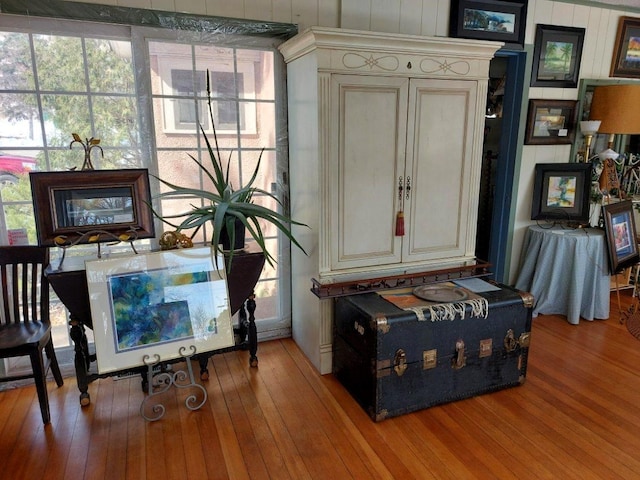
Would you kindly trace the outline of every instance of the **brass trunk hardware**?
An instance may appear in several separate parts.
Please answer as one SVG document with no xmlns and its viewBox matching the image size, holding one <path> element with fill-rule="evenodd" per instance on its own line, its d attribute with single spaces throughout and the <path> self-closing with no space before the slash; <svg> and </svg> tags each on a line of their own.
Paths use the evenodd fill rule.
<svg viewBox="0 0 640 480">
<path fill-rule="evenodd" d="M 519 292 L 521 297 L 522 297 L 523 303 L 526 308 L 532 308 L 533 306 L 534 301 L 534 297 L 531 293 L 527 292 L 521 292 L 523 291 Z"/>
<path fill-rule="evenodd" d="M 521 353 L 518 357 L 518 362 L 517 369 L 520 370 L 522 369 L 522 355 Z"/>
<path fill-rule="evenodd" d="M 394 361 L 394 370 L 398 376 L 402 376 L 407 369 L 406 356 L 406 352 L 402 349 L 398 349 L 395 354 Z"/>
<path fill-rule="evenodd" d="M 479 352 L 479 358 L 483 358 L 489 356 L 491 356 L 492 352 L 492 339 L 490 338 L 488 339 L 484 339 L 480 341 Z"/>
<path fill-rule="evenodd" d="M 385 334 L 389 332 L 390 326 L 389 328 L 387 317 L 383 315 L 378 315 L 374 320 L 374 329 L 381 333 Z"/>
<path fill-rule="evenodd" d="M 436 367 L 437 363 L 437 349 L 430 349 L 432 350 L 423 351 L 423 370 L 431 369 Z"/>
<path fill-rule="evenodd" d="M 506 351 L 509 352 L 513 352 L 517 348 L 518 344 L 513 331 L 512 329 L 509 329 L 504 339 L 504 346 Z"/>
<path fill-rule="evenodd" d="M 524 332 L 520 335 L 519 339 L 519 343 L 521 348 L 528 348 L 530 343 L 530 332 Z"/>
<path fill-rule="evenodd" d="M 462 339 L 457 340 L 455 345 L 457 354 L 453 361 L 452 367 L 455 369 L 459 369 L 463 368 L 466 364 L 465 345 Z"/>
</svg>

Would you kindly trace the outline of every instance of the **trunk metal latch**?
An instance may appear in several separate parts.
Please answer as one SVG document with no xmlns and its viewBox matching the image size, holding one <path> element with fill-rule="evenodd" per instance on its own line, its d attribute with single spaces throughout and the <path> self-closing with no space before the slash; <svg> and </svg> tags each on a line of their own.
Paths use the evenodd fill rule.
<svg viewBox="0 0 640 480">
<path fill-rule="evenodd" d="M 513 329 L 509 329 L 506 334 L 505 338 L 504 339 L 504 345 L 506 352 L 511 352 L 515 351 L 518 345 L 518 342 L 515 337 Z"/>
<path fill-rule="evenodd" d="M 452 367 L 455 369 L 460 369 L 466 366 L 465 345 L 463 339 L 456 340 L 456 357 L 453 358 Z"/>
<path fill-rule="evenodd" d="M 402 376 L 407 369 L 406 354 L 403 349 L 398 349 L 395 354 L 394 359 L 394 370 L 398 376 Z"/>
</svg>

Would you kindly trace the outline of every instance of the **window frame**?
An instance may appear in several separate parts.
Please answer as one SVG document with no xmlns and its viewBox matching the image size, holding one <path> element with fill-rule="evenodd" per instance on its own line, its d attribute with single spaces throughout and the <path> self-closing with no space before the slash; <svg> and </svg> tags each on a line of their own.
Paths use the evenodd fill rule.
<svg viewBox="0 0 640 480">
<path fill-rule="evenodd" d="M 171 12 L 155 12 L 124 7 L 115 8 L 107 6 L 83 4 L 82 9 L 70 9 L 70 3 L 53 0 L 30 0 L 28 10 L 21 1 L 10 0 L 3 3 L 0 15 L 0 30 L 28 33 L 44 33 L 83 36 L 89 38 L 108 38 L 130 42 L 137 76 L 139 69 L 148 69 L 148 60 L 139 54 L 140 40 L 146 31 L 175 36 L 193 36 L 210 39 L 212 33 L 228 32 L 234 29 L 236 35 L 256 35 L 255 41 L 276 52 L 278 44 L 297 33 L 296 25 L 228 19 L 217 17 L 205 18 Z M 153 131 L 149 85 L 137 86 L 138 110 L 140 138 L 142 165 L 157 173 L 154 136 L 143 133 Z M 276 86 L 278 100 L 275 112 L 278 118 L 276 128 L 276 153 L 279 160 L 278 174 L 284 179 L 281 185 L 279 180 L 277 187 L 284 203 L 288 204 L 286 197 L 288 187 L 283 174 L 288 164 L 288 154 L 286 140 L 286 102 L 283 80 L 281 86 Z M 264 331 L 259 327 L 260 339 L 290 336 L 291 330 L 290 285 L 279 291 L 282 316 Z M 261 281 L 270 282 L 280 279 L 290 283 L 288 264 L 290 245 L 278 234 L 279 242 L 278 258 L 280 263 L 275 277 L 265 277 Z M 284 80 L 284 62 L 276 55 L 273 73 Z M 0 214 L 0 242 L 7 244 L 7 231 L 3 216 Z M 73 344 L 69 341 L 69 346 L 61 348 L 59 358 L 73 358 Z M 233 34 L 220 34 L 231 44 L 243 45 Z M 259 99 L 243 98 L 245 104 L 255 106 Z M 25 202 L 4 201 L 0 207 L 21 203 Z M 158 184 L 152 184 L 152 193 L 158 193 Z M 72 18 L 83 21 L 67 21 Z"/>
</svg>

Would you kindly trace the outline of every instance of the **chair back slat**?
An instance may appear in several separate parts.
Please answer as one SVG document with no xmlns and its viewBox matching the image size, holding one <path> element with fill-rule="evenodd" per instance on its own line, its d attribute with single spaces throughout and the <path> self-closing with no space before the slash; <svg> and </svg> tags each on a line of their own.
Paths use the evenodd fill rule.
<svg viewBox="0 0 640 480">
<path fill-rule="evenodd" d="M 39 320 L 48 324 L 50 319 L 48 306 L 49 284 L 44 272 L 49 262 L 49 253 L 47 247 L 27 246 L 0 246 L 0 274 L 2 285 L 2 305 L 0 322 L 4 324 L 10 323 L 31 322 Z"/>
</svg>

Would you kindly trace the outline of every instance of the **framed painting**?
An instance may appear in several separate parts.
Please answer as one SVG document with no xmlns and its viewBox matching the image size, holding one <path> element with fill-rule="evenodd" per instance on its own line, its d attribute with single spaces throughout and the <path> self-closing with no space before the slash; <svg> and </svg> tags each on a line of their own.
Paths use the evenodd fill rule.
<svg viewBox="0 0 640 480">
<path fill-rule="evenodd" d="M 524 144 L 540 145 L 573 144 L 577 122 L 577 101 L 553 100 L 529 100 L 527 121 Z"/>
<path fill-rule="evenodd" d="M 516 46 L 523 47 L 525 34 L 527 7 L 527 0 L 461 0 L 451 2 L 450 25 L 450 37 L 500 41 L 510 46 Z"/>
<path fill-rule="evenodd" d="M 166 361 L 179 358 L 187 354 L 208 352 L 232 346 L 234 341 L 223 255 L 216 261 L 211 247 L 199 247 L 123 256 L 86 262 L 86 273 L 93 326 L 98 372 L 101 374 L 145 366 L 145 358 L 157 361 Z"/>
<path fill-rule="evenodd" d="M 611 67 L 610 72 L 610 77 L 623 77 L 640 78 L 640 18 L 634 17 L 621 17 L 619 21 Z"/>
<path fill-rule="evenodd" d="M 611 274 L 615 274 L 626 268 L 635 264 L 640 260 L 640 256 L 638 252 L 637 238 L 632 201 L 628 200 L 606 205 L 602 207 Z"/>
<path fill-rule="evenodd" d="M 548 164 L 536 164 L 531 219 L 536 220 L 546 220 L 588 223 L 589 219 L 589 197 L 591 185 L 591 163 L 552 163 Z"/>
<path fill-rule="evenodd" d="M 151 200 L 148 169 L 119 169 L 117 170 L 90 170 L 76 171 L 34 172 L 29 173 L 31 186 L 38 244 L 42 246 L 49 246 L 96 242 L 112 242 L 123 234 L 129 234 L 133 239 L 152 238 L 155 234 L 152 210 L 149 207 Z"/>
<path fill-rule="evenodd" d="M 538 24 L 536 30 L 532 71 L 531 86 L 569 88 L 577 88 L 585 32 L 584 28 L 558 26 Z"/>
</svg>

